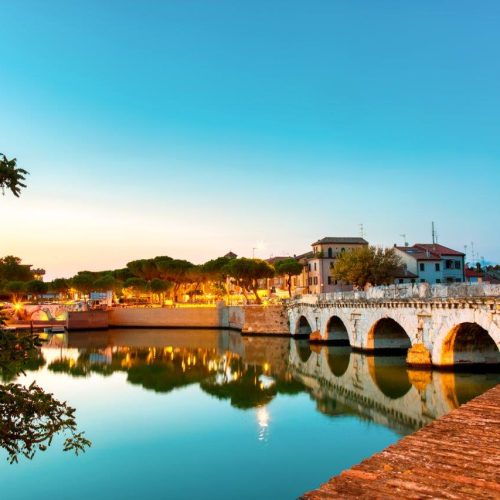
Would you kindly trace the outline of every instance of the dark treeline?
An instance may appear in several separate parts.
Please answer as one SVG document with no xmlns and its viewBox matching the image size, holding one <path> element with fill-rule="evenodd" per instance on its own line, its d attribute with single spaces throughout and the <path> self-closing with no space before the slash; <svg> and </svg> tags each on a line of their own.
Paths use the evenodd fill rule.
<svg viewBox="0 0 500 500">
<path fill-rule="evenodd" d="M 165 297 L 177 302 L 181 296 L 187 295 L 192 298 L 198 295 L 209 294 L 216 298 L 229 294 L 228 285 L 238 285 L 245 296 L 255 293 L 256 301 L 260 302 L 257 292 L 260 279 L 273 278 L 276 273 L 288 276 L 289 284 L 292 276 L 301 273 L 302 265 L 292 257 L 276 262 L 274 266 L 263 260 L 225 256 L 210 260 L 202 264 L 197 265 L 185 260 L 165 256 L 136 260 L 127 263 L 125 268 L 95 272 L 91 271 L 80 271 L 70 279 L 60 278 L 44 283 L 40 278 L 44 270 L 32 270 L 30 265 L 21 264 L 21 259 L 11 256 L 0 259 L 0 294 L 14 301 L 22 300 L 28 295 L 36 299 L 49 292 L 69 299 L 70 292 L 75 291 L 84 296 L 97 292 L 111 291 L 118 297 L 126 296 L 136 298 L 148 296 L 151 303 L 155 302 L 164 303 Z"/>
</svg>

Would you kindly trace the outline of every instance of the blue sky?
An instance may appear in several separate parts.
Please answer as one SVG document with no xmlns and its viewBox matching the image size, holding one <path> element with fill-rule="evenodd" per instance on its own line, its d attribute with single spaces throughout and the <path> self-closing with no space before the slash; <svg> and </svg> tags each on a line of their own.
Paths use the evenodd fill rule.
<svg viewBox="0 0 500 500">
<path fill-rule="evenodd" d="M 306 251 L 313 240 L 325 236 L 359 235 L 359 224 L 363 222 L 367 239 L 374 244 L 391 245 L 405 232 L 410 243 L 430 241 L 431 220 L 436 222 L 440 243 L 459 249 L 473 241 L 478 255 L 500 262 L 500 232 L 498 227 L 500 172 L 500 3 L 496 1 L 286 1 L 87 1 L 83 2 L 2 0 L 0 4 L 0 111 L 0 150 L 30 171 L 29 187 L 19 200 L 7 195 L 0 199 L 3 223 L 0 254 L 14 253 L 36 265 L 46 267 L 51 277 L 69 275 L 77 270 L 119 267 L 131 259 L 166 254 L 200 262 L 232 250 L 241 255 L 265 256 Z"/>
</svg>

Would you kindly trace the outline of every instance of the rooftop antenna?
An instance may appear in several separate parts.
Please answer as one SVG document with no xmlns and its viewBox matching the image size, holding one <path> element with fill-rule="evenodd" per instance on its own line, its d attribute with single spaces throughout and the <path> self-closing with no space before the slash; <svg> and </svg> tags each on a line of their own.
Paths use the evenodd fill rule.
<svg viewBox="0 0 500 500">
<path fill-rule="evenodd" d="M 474 247 L 474 243 L 475 242 L 471 241 L 471 262 L 474 263 L 475 263 L 475 256 Z"/>
<path fill-rule="evenodd" d="M 465 256 L 464 259 L 467 263 L 467 251 L 468 247 L 465 243 L 464 248 L 464 252 Z"/>
<path fill-rule="evenodd" d="M 400 234 L 400 237 L 402 237 L 404 242 L 404 246 L 407 247 L 409 246 L 408 242 L 406 240 L 407 235 L 405 234 Z"/>
<path fill-rule="evenodd" d="M 364 238 L 364 227 L 363 223 L 361 223 L 359 224 L 360 230 L 361 239 L 362 238 Z"/>
<path fill-rule="evenodd" d="M 435 229 L 435 225 L 433 220 L 432 222 L 432 244 L 434 245 L 436 244 L 437 236 Z"/>
</svg>

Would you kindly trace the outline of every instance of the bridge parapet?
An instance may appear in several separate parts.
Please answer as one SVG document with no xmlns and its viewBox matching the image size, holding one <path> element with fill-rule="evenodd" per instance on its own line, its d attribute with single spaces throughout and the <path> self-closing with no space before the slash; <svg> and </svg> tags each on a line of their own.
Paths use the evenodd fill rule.
<svg viewBox="0 0 500 500">
<path fill-rule="evenodd" d="M 295 299 L 303 303 L 312 303 L 338 301 L 353 300 L 411 299 L 455 298 L 500 297 L 500 285 L 485 283 L 471 283 L 441 284 L 431 285 L 427 283 L 420 283 L 418 284 L 407 284 L 384 286 L 371 287 L 365 291 L 347 291 L 327 293 L 315 295 L 303 295 Z"/>
</svg>

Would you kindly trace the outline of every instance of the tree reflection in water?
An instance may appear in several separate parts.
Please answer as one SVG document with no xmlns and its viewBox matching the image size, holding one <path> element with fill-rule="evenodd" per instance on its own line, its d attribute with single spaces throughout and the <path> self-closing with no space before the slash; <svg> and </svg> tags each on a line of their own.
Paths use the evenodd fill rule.
<svg viewBox="0 0 500 500">
<path fill-rule="evenodd" d="M 115 330 L 105 333 L 85 333 L 73 334 L 50 344 L 61 349 L 56 359 L 51 352 L 48 369 L 55 373 L 65 373 L 74 377 L 109 376 L 116 372 L 126 374 L 127 382 L 158 393 L 166 393 L 195 383 L 206 394 L 229 403 L 240 410 L 257 409 L 260 429 L 266 428 L 263 409 L 280 394 L 294 395 L 307 392 L 320 412 L 330 416 L 352 415 L 388 426 L 403 434 L 414 431 L 499 382 L 498 376 L 461 374 L 408 370 L 403 357 L 369 356 L 353 351 L 347 346 L 311 347 L 306 340 L 297 341 L 281 338 L 261 338 L 243 337 L 237 333 L 224 331 L 154 331 Z"/>
<path fill-rule="evenodd" d="M 40 348 L 41 344 L 38 337 L 30 334 L 20 334 L 2 329 L 0 325 L 0 377 L 4 383 L 0 385 L 0 445 L 7 453 L 10 463 L 18 462 L 20 455 L 32 460 L 37 451 L 45 451 L 52 442 L 54 436 L 61 433 L 67 436 L 63 445 L 63 451 L 83 452 L 92 443 L 84 437 L 84 432 L 78 432 L 75 417 L 75 410 L 64 402 L 60 402 L 41 388 L 34 382 L 27 387 L 11 381 L 26 370 L 34 370 L 45 364 Z"/>
</svg>

